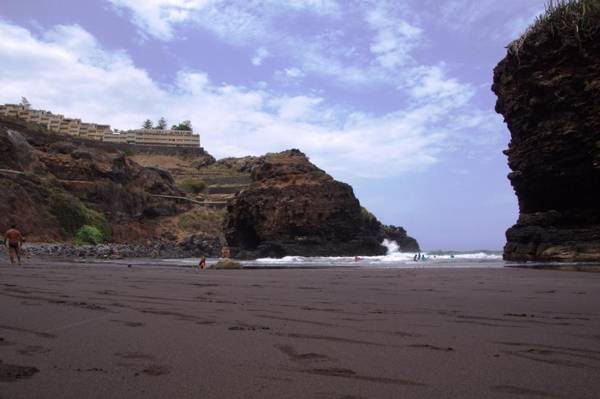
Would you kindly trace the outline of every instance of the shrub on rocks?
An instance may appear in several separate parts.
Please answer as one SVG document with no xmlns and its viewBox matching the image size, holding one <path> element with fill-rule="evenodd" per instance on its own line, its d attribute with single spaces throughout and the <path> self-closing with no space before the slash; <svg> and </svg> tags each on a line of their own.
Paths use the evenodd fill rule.
<svg viewBox="0 0 600 399">
<path fill-rule="evenodd" d="M 77 245 L 92 244 L 96 245 L 104 242 L 104 238 L 101 232 L 96 227 L 89 225 L 84 225 L 76 232 L 75 237 L 75 242 Z"/>
<path fill-rule="evenodd" d="M 100 233 L 101 239 L 100 243 L 110 241 L 112 237 L 112 230 L 109 222 L 103 214 L 94 210 L 87 208 L 85 204 L 75 197 L 63 191 L 53 188 L 49 192 L 52 206 L 51 210 L 52 214 L 56 217 L 67 236 L 76 236 L 83 226 L 92 226 Z"/>
</svg>

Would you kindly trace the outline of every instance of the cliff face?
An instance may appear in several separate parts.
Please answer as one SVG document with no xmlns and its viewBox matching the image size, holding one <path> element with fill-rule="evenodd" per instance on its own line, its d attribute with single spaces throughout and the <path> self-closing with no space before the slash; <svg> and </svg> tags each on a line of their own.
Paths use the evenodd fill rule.
<svg viewBox="0 0 600 399">
<path fill-rule="evenodd" d="M 0 119 L 0 215 L 0 230 L 5 231 L 9 224 L 16 223 L 30 241 L 70 241 L 81 226 L 85 224 L 96 225 L 105 235 L 105 239 L 118 242 L 138 241 L 164 235 L 157 229 L 161 220 L 185 211 L 188 207 L 151 195 L 181 195 L 169 174 L 156 169 L 144 168 L 132 161 L 122 152 L 115 149 L 97 148 L 92 143 L 68 137 L 54 135 L 22 124 Z"/>
<path fill-rule="evenodd" d="M 494 70 L 494 83 L 492 89 L 498 97 L 496 111 L 503 115 L 511 134 L 511 141 L 506 152 L 511 172 L 508 177 L 518 197 L 520 213 L 517 223 L 506 232 L 507 241 L 503 256 L 508 260 L 543 260 L 600 261 L 600 7 L 588 8 L 584 25 L 570 25 L 563 20 L 567 11 L 578 13 L 577 4 L 571 4 L 567 10 L 559 8 L 544 21 L 540 22 L 524 37 L 510 47 L 507 55 Z"/>
<path fill-rule="evenodd" d="M 228 205 L 224 226 L 225 236 L 234 253 L 242 257 L 281 257 L 287 255 L 320 256 L 353 255 L 374 255 L 385 254 L 386 250 L 381 244 L 382 239 L 392 235 L 403 249 L 408 251 L 419 250 L 415 240 L 407 236 L 403 229 L 390 227 L 387 231 L 378 220 L 361 207 L 350 186 L 337 181 L 309 162 L 308 158 L 298 150 L 291 150 L 282 153 L 269 155 L 252 160 L 252 165 L 247 165 L 251 172 L 252 183 L 233 198 Z"/>
</svg>

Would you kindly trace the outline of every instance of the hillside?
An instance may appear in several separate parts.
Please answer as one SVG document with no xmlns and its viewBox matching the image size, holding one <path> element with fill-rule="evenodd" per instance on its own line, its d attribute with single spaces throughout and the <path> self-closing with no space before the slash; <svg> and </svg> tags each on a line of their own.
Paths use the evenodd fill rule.
<svg viewBox="0 0 600 399">
<path fill-rule="evenodd" d="M 3 188 L 0 192 L 0 213 L 7 216 L 0 219 L 0 229 L 5 229 L 12 223 L 16 223 L 31 242 L 74 242 L 83 226 L 92 226 L 102 234 L 95 239 L 100 242 L 129 243 L 183 243 L 198 231 L 195 225 L 186 226 L 185 220 L 192 218 L 198 219 L 204 208 L 198 211 L 191 202 L 174 200 L 169 197 L 185 197 L 170 174 L 162 169 L 141 166 L 115 146 L 93 141 L 81 140 L 68 136 L 52 134 L 43 129 L 17 121 L 5 119 L 0 121 L 0 182 Z M 215 238 L 219 236 L 220 228 L 216 228 L 205 232 Z"/>
</svg>

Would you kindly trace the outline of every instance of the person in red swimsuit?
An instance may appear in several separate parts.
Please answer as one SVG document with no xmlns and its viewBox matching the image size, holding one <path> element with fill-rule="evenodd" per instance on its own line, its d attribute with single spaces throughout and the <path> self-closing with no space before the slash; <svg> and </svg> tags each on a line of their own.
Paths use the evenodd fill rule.
<svg viewBox="0 0 600 399">
<path fill-rule="evenodd" d="M 23 237 L 20 231 L 16 229 L 16 225 L 12 225 L 10 229 L 6 231 L 5 236 L 5 244 L 8 250 L 11 263 L 13 265 L 16 257 L 19 265 L 21 265 L 21 246 L 23 242 Z"/>
</svg>

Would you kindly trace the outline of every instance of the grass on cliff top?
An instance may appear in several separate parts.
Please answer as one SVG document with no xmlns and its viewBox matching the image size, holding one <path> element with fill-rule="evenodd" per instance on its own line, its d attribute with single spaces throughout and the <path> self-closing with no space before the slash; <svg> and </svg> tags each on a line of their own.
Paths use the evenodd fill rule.
<svg viewBox="0 0 600 399">
<path fill-rule="evenodd" d="M 553 35 L 559 35 L 573 39 L 578 43 L 589 37 L 598 26 L 600 19 L 600 0 L 550 0 L 546 6 L 545 12 L 536 18 L 535 22 L 516 40 L 511 43 L 508 47 L 511 52 L 518 55 L 524 43 L 531 34 L 537 32 L 544 30 L 548 30 Z"/>
</svg>

